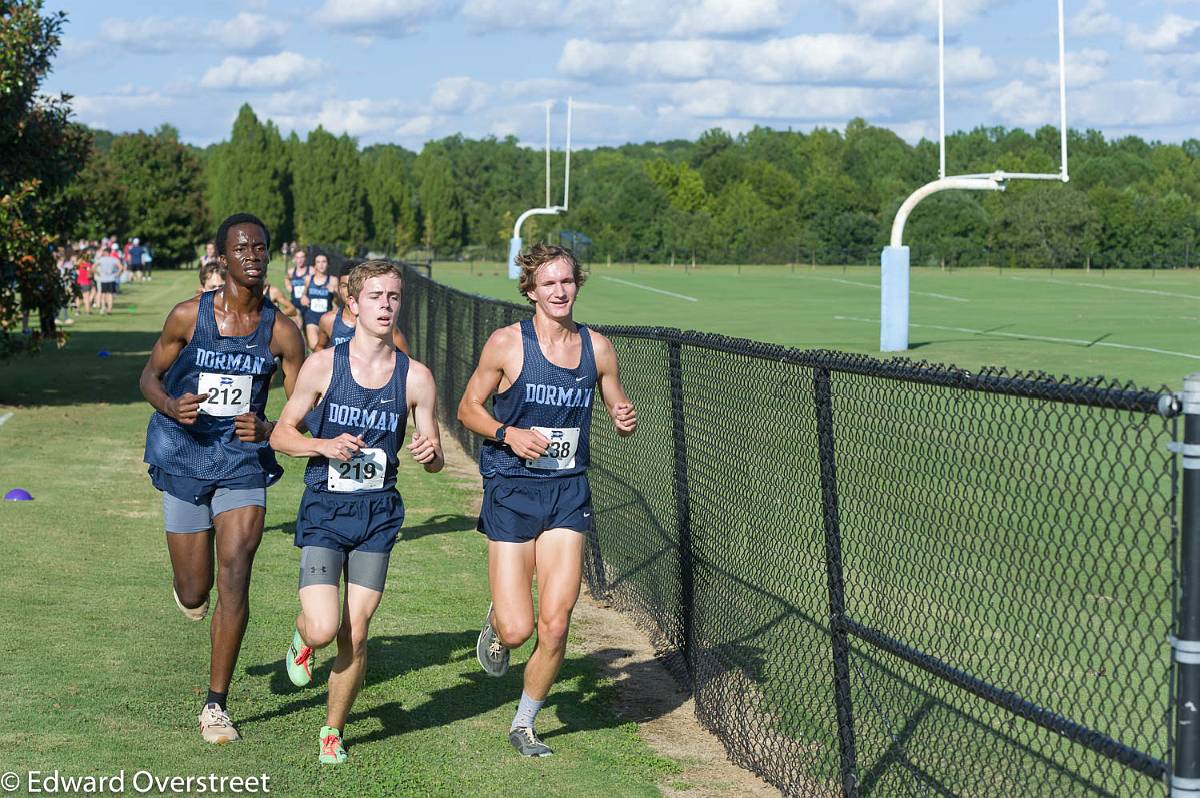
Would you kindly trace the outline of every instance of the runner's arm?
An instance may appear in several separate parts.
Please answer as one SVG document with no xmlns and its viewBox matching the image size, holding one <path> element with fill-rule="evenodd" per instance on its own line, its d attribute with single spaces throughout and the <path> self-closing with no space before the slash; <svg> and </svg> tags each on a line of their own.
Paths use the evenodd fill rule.
<svg viewBox="0 0 1200 798">
<path fill-rule="evenodd" d="M 505 374 L 505 365 L 513 348 L 522 346 L 519 330 L 511 326 L 496 330 L 485 344 L 477 368 L 470 378 L 460 401 L 457 417 L 465 427 L 489 440 L 495 440 L 495 433 L 502 424 L 485 407 L 485 403 L 497 390 Z M 535 459 L 543 454 L 549 446 L 549 441 L 542 435 L 532 430 L 509 427 L 506 431 L 504 443 L 516 454 L 523 459 Z"/>
<path fill-rule="evenodd" d="M 146 400 L 159 412 L 185 425 L 193 424 L 199 412 L 199 407 L 208 397 L 204 394 L 185 393 L 178 397 L 172 397 L 168 395 L 162 382 L 162 378 L 187 344 L 189 335 L 194 328 L 198 312 L 198 299 L 193 299 L 177 304 L 168 316 L 159 339 L 155 344 L 139 379 L 139 387 Z"/>
<path fill-rule="evenodd" d="M 296 385 L 298 376 L 305 359 L 305 344 L 296 325 L 277 316 L 272 333 L 272 341 L 279 341 L 280 354 L 282 361 L 283 379 L 285 394 L 290 397 Z"/>
<path fill-rule="evenodd" d="M 319 350 L 327 348 L 332 340 L 332 330 L 335 317 L 339 311 L 335 309 L 327 312 L 320 317 L 318 328 L 318 341 L 316 349 Z"/>
<path fill-rule="evenodd" d="M 332 351 L 327 354 L 317 353 L 305 361 L 295 381 L 295 385 L 270 436 L 270 445 L 276 451 L 295 457 L 320 456 L 345 461 L 366 444 L 361 438 L 344 433 L 334 439 L 309 438 L 304 435 L 304 415 L 316 406 L 327 389 L 332 375 Z"/>
<path fill-rule="evenodd" d="M 282 291 L 272 284 L 270 287 L 270 299 L 285 315 L 294 319 L 299 318 L 299 312 L 288 296 Z"/>
<path fill-rule="evenodd" d="M 416 461 L 422 464 L 427 473 L 436 473 L 444 467 L 444 454 L 440 441 L 440 432 L 436 417 L 436 387 L 434 379 L 429 369 L 419 362 L 410 360 L 406 386 L 406 392 L 414 427 L 412 441 L 407 447 Z"/>
<path fill-rule="evenodd" d="M 607 410 L 619 435 L 625 437 L 633 434 L 637 426 L 637 415 L 636 410 L 628 398 L 620 381 L 616 353 L 610 341 L 604 336 L 592 330 L 591 334 L 598 375 L 598 387 Z"/>
</svg>

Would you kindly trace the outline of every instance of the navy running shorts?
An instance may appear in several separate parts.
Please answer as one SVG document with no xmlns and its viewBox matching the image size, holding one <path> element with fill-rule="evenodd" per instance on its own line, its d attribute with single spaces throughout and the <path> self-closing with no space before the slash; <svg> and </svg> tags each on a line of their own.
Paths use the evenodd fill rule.
<svg viewBox="0 0 1200 798">
<path fill-rule="evenodd" d="M 299 308 L 302 312 L 303 321 L 305 325 L 315 325 L 319 326 L 320 320 L 324 314 L 319 312 L 313 311 L 306 307 L 302 306 Z"/>
<path fill-rule="evenodd" d="M 357 494 L 340 494 L 314 490 L 310 487 L 305 490 L 298 512 L 295 531 L 295 546 L 302 548 L 312 546 L 346 552 L 353 551 L 390 552 L 397 538 L 404 519 L 404 505 L 400 495 L 395 489 Z"/>
<path fill-rule="evenodd" d="M 592 527 L 592 511 L 590 487 L 586 474 L 577 474 L 572 476 L 556 478 L 533 478 L 493 476 L 484 479 L 484 494 L 477 529 L 493 541 L 522 543 L 534 540 L 545 530 L 563 528 L 587 533 Z"/>
</svg>

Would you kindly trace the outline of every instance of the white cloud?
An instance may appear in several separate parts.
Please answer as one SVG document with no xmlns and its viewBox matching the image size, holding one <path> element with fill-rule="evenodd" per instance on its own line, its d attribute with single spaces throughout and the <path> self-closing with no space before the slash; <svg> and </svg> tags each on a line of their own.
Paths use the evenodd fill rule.
<svg viewBox="0 0 1200 798">
<path fill-rule="evenodd" d="M 230 20 L 206 21 L 185 17 L 173 18 L 149 17 L 137 20 L 107 19 L 101 25 L 100 40 L 125 52 L 175 53 L 187 49 L 218 49 L 231 39 L 236 41 L 239 49 L 253 53 L 268 49 L 283 38 L 287 31 L 287 25 L 264 15 L 242 12 Z"/>
<path fill-rule="evenodd" d="M 165 112 L 176 104 L 176 97 L 144 86 L 124 86 L 115 91 L 90 95 L 75 95 L 70 103 L 78 120 L 90 126 L 119 131 L 140 128 L 149 130 L 155 128 L 163 122 Z"/>
<path fill-rule="evenodd" d="M 1124 80 L 1097 85 L 1077 94 L 1074 99 L 1069 98 L 1074 117 L 1080 121 L 1080 126 L 1143 128 L 1159 125 L 1175 125 L 1196 121 L 1200 116 L 1195 98 L 1184 96 L 1178 83 L 1144 80 Z"/>
<path fill-rule="evenodd" d="M 836 5 L 849 15 L 858 27 L 877 32 L 904 33 L 918 27 L 936 29 L 938 16 L 937 0 L 835 0 Z M 945 3 L 945 20 L 947 27 L 956 27 L 971 21 L 992 7 L 1000 4 L 1005 0 L 960 0 Z"/>
<path fill-rule="evenodd" d="M 1099 49 L 1086 49 L 1067 52 L 1066 77 L 1068 90 L 1086 87 L 1097 83 L 1104 78 L 1111 60 L 1111 56 L 1108 51 Z M 1059 66 L 1057 61 L 1049 62 L 1028 58 L 1023 65 L 1023 72 L 1041 85 L 1056 90 L 1059 84 Z"/>
<path fill-rule="evenodd" d="M 467 77 L 451 77 L 439 80 L 434 88 L 431 99 L 432 108 L 440 113 L 459 114 L 476 112 L 483 106 L 489 94 L 489 85 Z"/>
<path fill-rule="evenodd" d="M 912 36 L 894 40 L 881 40 L 862 34 L 838 34 L 828 33 L 767 40 L 763 42 L 736 42 L 705 40 L 652 42 L 628 44 L 569 39 L 559 60 L 559 70 L 574 78 L 619 81 L 684 81 L 711 78 L 741 79 L 757 83 L 832 83 L 896 85 L 911 84 L 926 85 L 936 79 L 936 48 L 923 38 Z M 995 77 L 997 69 L 993 61 L 975 47 L 947 49 L 948 82 L 958 85 L 979 83 Z"/>
<path fill-rule="evenodd" d="M 342 30 L 370 35 L 403 36 L 417 32 L 425 23 L 448 16 L 455 9 L 452 0 L 326 0 L 313 16 L 317 22 Z"/>
<path fill-rule="evenodd" d="M 1068 36 L 1090 37 L 1118 33 L 1124 28 L 1121 20 L 1107 11 L 1106 0 L 1088 0 L 1084 8 L 1068 21 L 1066 31 Z"/>
<path fill-rule="evenodd" d="M 706 37 L 740 37 L 776 29 L 787 23 L 792 15 L 785 0 L 466 0 L 462 13 L 471 29 L 478 32 L 509 29 L 536 30 L 579 30 L 601 39 L 662 37 L 675 38 Z"/>
<path fill-rule="evenodd" d="M 201 88 L 230 90 L 239 89 L 276 89 L 291 86 L 304 79 L 318 76 L 326 66 L 321 60 L 308 58 L 297 53 L 286 51 L 273 55 L 260 57 L 253 60 L 236 56 L 227 57 L 218 65 L 207 70 L 200 82 Z"/>
<path fill-rule="evenodd" d="M 1176 83 L 1144 80 L 1127 80 L 1099 83 L 1068 95 L 1068 110 L 1072 127 L 1125 128 L 1144 128 L 1159 125 L 1178 125 L 1198 118 L 1195 98 L 1185 97 Z M 992 109 L 1008 124 L 1029 127 L 1058 123 L 1057 95 L 1042 87 L 1014 80 L 988 94 Z"/>
<path fill-rule="evenodd" d="M 1194 20 L 1174 14 L 1167 14 L 1156 27 L 1150 30 L 1135 28 L 1129 32 L 1126 38 L 1130 45 L 1141 50 L 1160 53 L 1167 52 L 1179 52 L 1194 49 L 1197 44 L 1197 33 L 1200 29 L 1200 20 Z"/>
<path fill-rule="evenodd" d="M 705 80 L 687 84 L 669 84 L 662 89 L 664 100 L 658 109 L 660 114 L 681 114 L 693 117 L 712 118 L 756 118 L 766 120 L 805 120 L 846 119 L 861 116 L 876 120 L 889 117 L 908 94 L 900 90 L 851 87 L 749 85 L 730 80 Z M 651 91 L 656 87 L 642 87 Z"/>
</svg>

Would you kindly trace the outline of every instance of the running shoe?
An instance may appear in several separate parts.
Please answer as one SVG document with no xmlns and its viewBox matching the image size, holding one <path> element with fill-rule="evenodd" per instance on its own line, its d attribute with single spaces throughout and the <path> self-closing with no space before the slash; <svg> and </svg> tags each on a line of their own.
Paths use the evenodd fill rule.
<svg viewBox="0 0 1200 798">
<path fill-rule="evenodd" d="M 187 608 L 181 601 L 173 584 L 173 595 L 175 602 L 182 613 L 190 620 L 199 622 L 204 620 L 207 614 L 209 607 L 209 602 L 207 598 L 203 604 L 195 608 Z"/>
<path fill-rule="evenodd" d="M 285 657 L 285 662 L 288 675 L 293 684 L 299 687 L 307 686 L 312 680 L 312 672 L 316 665 L 316 655 L 314 649 L 306 645 L 300 635 L 299 631 L 295 629 L 292 641 Z"/>
<path fill-rule="evenodd" d="M 508 671 L 510 654 L 509 649 L 503 646 L 495 632 L 492 623 L 494 608 L 494 604 L 489 604 L 489 608 L 485 622 L 478 637 L 476 651 L 478 661 L 482 668 L 489 676 L 498 677 L 502 676 Z"/>
<path fill-rule="evenodd" d="M 339 730 L 328 726 L 323 726 L 320 732 L 320 750 L 319 761 L 323 764 L 339 764 L 346 761 L 347 756 Z"/>
<path fill-rule="evenodd" d="M 209 703 L 204 706 L 199 716 L 199 725 L 202 737 L 207 742 L 220 744 L 237 741 L 241 739 L 227 712 L 215 703 Z"/>
<path fill-rule="evenodd" d="M 553 751 L 540 740 L 532 727 L 517 727 L 510 730 L 508 738 L 513 747 L 524 757 L 543 757 L 552 755 Z"/>
</svg>

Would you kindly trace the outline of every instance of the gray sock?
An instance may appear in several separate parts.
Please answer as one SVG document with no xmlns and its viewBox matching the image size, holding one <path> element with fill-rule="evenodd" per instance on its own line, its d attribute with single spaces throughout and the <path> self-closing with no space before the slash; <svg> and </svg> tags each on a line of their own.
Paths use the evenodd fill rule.
<svg viewBox="0 0 1200 798">
<path fill-rule="evenodd" d="M 531 698 L 523 691 L 521 695 L 519 706 L 511 726 L 510 730 L 520 727 L 533 727 L 537 713 L 544 704 L 544 700 L 535 700 Z"/>
</svg>

